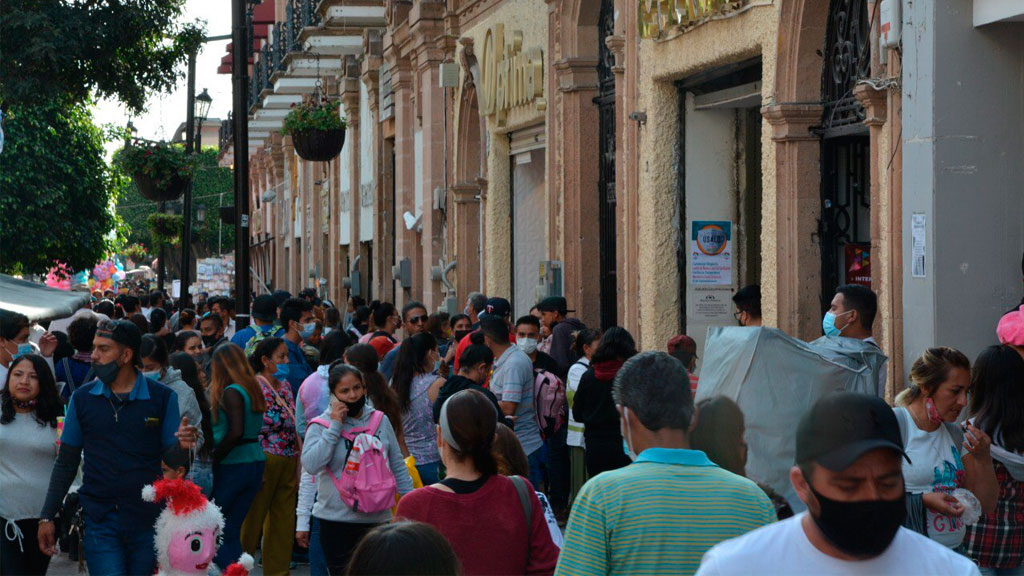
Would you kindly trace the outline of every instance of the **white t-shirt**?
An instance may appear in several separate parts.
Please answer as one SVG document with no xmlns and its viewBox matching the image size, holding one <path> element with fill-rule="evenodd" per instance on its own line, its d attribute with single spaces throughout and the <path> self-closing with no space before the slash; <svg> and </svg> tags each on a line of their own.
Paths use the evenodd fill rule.
<svg viewBox="0 0 1024 576">
<path fill-rule="evenodd" d="M 908 422 L 905 451 L 912 463 L 903 462 L 903 474 L 907 492 L 917 494 L 936 492 L 950 492 L 959 487 L 964 487 L 965 474 L 959 447 L 944 425 L 932 432 L 925 432 L 915 425 L 911 416 L 907 412 L 905 421 Z M 965 533 L 965 524 L 958 518 L 942 515 L 926 508 L 926 526 L 929 538 L 953 549 L 962 543 Z M 894 410 L 906 410 L 899 407 Z"/>
<path fill-rule="evenodd" d="M 585 356 L 571 366 L 568 372 L 567 379 L 567 401 L 570 407 L 571 407 L 574 396 L 578 389 L 581 378 L 587 372 L 590 362 Z M 584 425 L 574 420 L 571 409 L 569 412 L 567 438 L 566 442 L 568 446 L 585 447 L 583 435 Z"/>
<path fill-rule="evenodd" d="M 808 539 L 801 524 L 806 512 L 796 516 L 758 529 L 743 536 L 720 543 L 706 553 L 696 576 L 757 575 L 861 575 L 868 576 L 921 574 L 930 576 L 979 575 L 979 569 L 971 560 L 921 535 L 901 527 L 887 550 L 879 556 L 865 561 L 845 561 L 828 556 L 816 548 Z"/>
</svg>

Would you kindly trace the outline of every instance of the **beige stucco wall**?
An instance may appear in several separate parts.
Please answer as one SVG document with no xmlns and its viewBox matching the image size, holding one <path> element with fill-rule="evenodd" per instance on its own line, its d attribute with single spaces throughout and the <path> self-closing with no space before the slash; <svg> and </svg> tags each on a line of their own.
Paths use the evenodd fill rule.
<svg viewBox="0 0 1024 576">
<path fill-rule="evenodd" d="M 506 125 L 499 128 L 493 118 L 486 120 L 490 143 L 487 160 L 486 221 L 484 225 L 486 232 L 484 260 L 486 271 L 485 293 L 508 296 L 512 289 L 511 248 L 509 241 L 512 224 L 509 209 L 511 191 L 509 149 L 507 134 L 519 129 L 536 125 L 544 121 L 545 111 L 532 103 L 508 111 Z M 463 31 L 462 37 L 472 39 L 475 58 L 482 58 L 485 32 L 496 23 L 503 23 L 506 43 L 510 40 L 512 34 L 521 30 L 523 37 L 522 49 L 538 46 L 543 50 L 545 79 L 542 85 L 547 86 L 546 77 L 550 72 L 550 60 L 548 52 L 548 8 L 544 0 L 518 0 L 500 4 L 486 16 L 477 20 L 473 27 Z M 454 134 L 459 134 L 460 121 L 479 122 L 477 118 L 462 119 L 460 107 L 456 105 L 454 117 Z M 462 69 L 459 87 L 453 101 L 460 102 L 467 72 Z M 454 173 L 459 173 L 458 145 L 449 152 L 453 155 Z M 458 46 L 459 56 L 456 60 L 461 63 L 464 47 Z M 551 184 L 547 183 L 547 194 L 551 193 Z"/>
<path fill-rule="evenodd" d="M 678 128 L 679 116 L 677 90 L 673 82 L 699 72 L 762 55 L 763 102 L 773 102 L 777 49 L 778 14 L 775 5 L 756 6 L 727 18 L 711 21 L 672 38 L 641 41 L 638 109 L 647 112 L 647 123 L 641 133 L 640 153 L 641 163 L 638 197 L 638 222 L 641 348 L 661 350 L 678 329 L 680 276 L 675 272 L 678 235 L 675 210 L 677 190 Z M 776 233 L 780 222 L 775 210 L 775 156 L 769 124 L 762 122 L 762 248 L 762 287 L 764 320 L 769 325 L 776 324 Z"/>
</svg>

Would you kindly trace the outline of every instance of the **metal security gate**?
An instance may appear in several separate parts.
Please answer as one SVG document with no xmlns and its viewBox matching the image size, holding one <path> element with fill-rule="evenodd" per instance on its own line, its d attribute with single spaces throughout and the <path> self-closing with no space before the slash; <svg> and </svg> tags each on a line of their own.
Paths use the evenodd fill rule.
<svg viewBox="0 0 1024 576">
<path fill-rule="evenodd" d="M 599 58 L 598 70 L 599 86 L 599 96 L 593 100 L 599 108 L 599 143 L 600 147 L 598 195 L 599 199 L 600 320 L 602 331 L 618 324 L 617 310 L 617 268 L 616 176 L 615 165 L 616 157 L 615 79 L 613 69 L 615 62 L 614 56 L 604 40 L 614 33 L 615 9 L 614 0 L 603 0 L 598 24 Z"/>
<path fill-rule="evenodd" d="M 828 308 L 837 287 L 853 280 L 847 277 L 847 246 L 860 245 L 870 247 L 870 162 L 868 128 L 863 122 L 865 115 L 863 108 L 853 94 L 853 90 L 859 80 L 868 77 L 870 72 L 869 19 L 866 0 L 831 0 L 827 32 L 822 91 L 825 106 L 820 131 L 822 138 L 821 166 L 822 172 L 821 201 L 821 219 L 819 223 L 819 233 L 822 263 L 821 285 L 821 302 L 823 310 Z"/>
</svg>

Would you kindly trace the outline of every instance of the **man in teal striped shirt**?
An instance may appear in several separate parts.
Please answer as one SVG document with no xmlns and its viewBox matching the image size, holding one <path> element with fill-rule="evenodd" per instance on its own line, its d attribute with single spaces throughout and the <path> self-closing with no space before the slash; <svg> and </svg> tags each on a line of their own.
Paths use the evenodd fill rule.
<svg viewBox="0 0 1024 576">
<path fill-rule="evenodd" d="M 717 467 L 703 452 L 689 449 L 688 434 L 695 422 L 693 400 L 685 370 L 678 360 L 662 352 L 645 352 L 630 359 L 621 369 L 613 385 L 613 395 L 620 414 L 623 433 L 629 451 L 639 453 L 634 463 L 624 468 L 600 474 L 586 484 L 574 502 L 556 574 L 565 576 L 588 575 L 694 574 L 704 553 L 716 544 L 772 522 L 777 518 L 771 501 L 755 483 Z"/>
</svg>

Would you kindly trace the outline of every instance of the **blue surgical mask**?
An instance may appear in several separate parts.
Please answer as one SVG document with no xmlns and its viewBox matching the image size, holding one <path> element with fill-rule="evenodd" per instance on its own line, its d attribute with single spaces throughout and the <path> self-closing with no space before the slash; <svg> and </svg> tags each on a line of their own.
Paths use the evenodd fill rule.
<svg viewBox="0 0 1024 576">
<path fill-rule="evenodd" d="M 143 376 L 147 378 L 152 380 L 159 381 L 161 377 L 161 373 L 160 369 L 155 371 L 143 372 Z"/>
<path fill-rule="evenodd" d="M 289 376 L 290 372 L 290 366 L 287 364 L 278 364 L 274 377 L 280 381 L 285 379 Z"/>
<path fill-rule="evenodd" d="M 13 356 L 13 360 L 23 356 L 35 353 L 35 349 L 31 343 L 24 343 L 18 345 L 17 353 Z"/>
<path fill-rule="evenodd" d="M 629 409 L 623 406 L 623 411 L 622 415 L 625 431 L 623 435 L 623 446 L 624 452 L 631 460 L 636 461 L 637 455 L 630 446 L 631 440 L 631 430 L 629 426 Z"/>
<path fill-rule="evenodd" d="M 312 323 L 303 324 L 299 334 L 301 339 L 305 340 L 309 338 L 314 334 L 315 328 L 315 322 L 310 322 Z"/>
<path fill-rule="evenodd" d="M 830 337 L 837 337 L 841 335 L 842 330 L 836 326 L 836 321 L 839 317 L 853 311 L 851 310 L 837 315 L 830 311 L 826 313 L 822 321 L 822 327 L 824 335 Z"/>
</svg>

